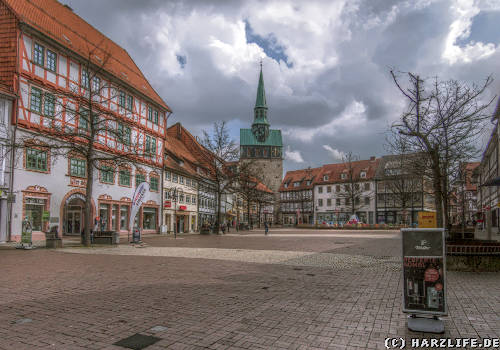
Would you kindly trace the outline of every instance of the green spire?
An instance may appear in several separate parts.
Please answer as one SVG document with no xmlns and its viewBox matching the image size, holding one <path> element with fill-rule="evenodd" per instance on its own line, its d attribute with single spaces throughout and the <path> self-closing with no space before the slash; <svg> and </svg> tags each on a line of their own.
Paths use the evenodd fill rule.
<svg viewBox="0 0 500 350">
<path fill-rule="evenodd" d="M 265 93 L 263 76 L 262 69 L 262 61 L 260 65 L 261 65 L 260 74 L 258 87 L 257 92 L 257 94 L 255 108 L 261 107 L 263 108 L 267 108 Z"/>
</svg>

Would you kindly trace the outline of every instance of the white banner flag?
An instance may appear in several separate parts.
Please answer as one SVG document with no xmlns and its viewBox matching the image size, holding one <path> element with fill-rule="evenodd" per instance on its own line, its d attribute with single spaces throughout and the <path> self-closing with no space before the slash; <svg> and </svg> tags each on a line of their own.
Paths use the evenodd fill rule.
<svg viewBox="0 0 500 350">
<path fill-rule="evenodd" d="M 141 205 L 145 200 L 149 192 L 149 183 L 145 182 L 143 182 L 139 184 L 139 185 L 136 189 L 134 195 L 132 199 L 131 211 L 130 216 L 130 220 L 129 224 L 130 230 L 133 230 L 133 225 L 135 217 Z"/>
</svg>

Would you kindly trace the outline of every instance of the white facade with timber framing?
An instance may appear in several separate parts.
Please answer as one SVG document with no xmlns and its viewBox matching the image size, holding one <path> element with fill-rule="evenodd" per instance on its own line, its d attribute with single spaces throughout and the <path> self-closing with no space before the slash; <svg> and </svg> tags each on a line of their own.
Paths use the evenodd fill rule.
<svg viewBox="0 0 500 350">
<path fill-rule="evenodd" d="M 71 9 L 54 0 L 43 0 L 32 2 L 21 0 L 0 0 L 0 19 L 5 23 L 12 23 L 11 28 L 2 28 L 3 34 L 11 40 L 11 50 L 1 51 L 0 56 L 5 59 L 14 56 L 15 63 L 0 71 L 0 82 L 10 87 L 17 96 L 12 121 L 15 137 L 22 139 L 29 135 L 44 135 L 49 143 L 52 128 L 62 128 L 66 130 L 86 130 L 85 121 L 72 115 L 70 110 L 80 108 L 71 96 L 86 94 L 85 85 L 107 86 L 95 100 L 95 109 L 114 120 L 106 122 L 107 127 L 121 127 L 130 140 L 137 140 L 149 155 L 139 159 L 136 168 L 116 168 L 112 164 L 106 172 L 95 169 L 93 195 L 93 218 L 98 218 L 101 229 L 127 232 L 131 199 L 137 184 L 143 181 L 149 181 L 151 190 L 136 219 L 145 232 L 158 232 L 161 221 L 161 182 L 167 115 L 171 110 L 154 90 L 125 50 L 99 32 L 74 13 Z M 11 240 L 19 239 L 22 219 L 27 216 L 33 225 L 35 239 L 51 226 L 58 225 L 60 234 L 79 235 L 83 228 L 83 214 L 86 178 L 85 171 L 87 165 L 84 159 L 77 156 L 64 157 L 53 154 L 42 143 L 30 147 L 16 150 L 15 176 L 10 188 L 16 198 L 11 215 Z M 118 140 L 106 131 L 99 134 L 96 144 L 98 152 L 123 153 L 127 151 L 122 140 Z M 82 66 L 90 61 L 94 71 L 100 71 L 94 80 L 88 81 L 89 74 Z"/>
</svg>

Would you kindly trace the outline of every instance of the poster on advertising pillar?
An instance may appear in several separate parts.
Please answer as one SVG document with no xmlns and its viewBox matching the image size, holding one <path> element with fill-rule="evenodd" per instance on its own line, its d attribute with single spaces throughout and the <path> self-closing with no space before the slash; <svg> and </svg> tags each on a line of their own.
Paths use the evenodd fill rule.
<svg viewBox="0 0 500 350">
<path fill-rule="evenodd" d="M 446 282 L 445 237 L 444 229 L 429 229 L 402 229 L 403 281 L 403 312 L 412 314 L 447 315 L 446 292 Z"/>
</svg>

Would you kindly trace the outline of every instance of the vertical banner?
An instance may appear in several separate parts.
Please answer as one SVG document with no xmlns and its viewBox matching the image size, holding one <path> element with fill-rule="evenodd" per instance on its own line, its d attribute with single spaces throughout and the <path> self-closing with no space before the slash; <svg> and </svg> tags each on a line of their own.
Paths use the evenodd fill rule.
<svg viewBox="0 0 500 350">
<path fill-rule="evenodd" d="M 402 237 L 403 273 L 403 312 L 415 314 L 422 314 L 443 315 L 447 315 L 446 294 L 446 269 L 445 234 L 444 229 L 401 229 Z"/>
<path fill-rule="evenodd" d="M 132 199 L 131 212 L 130 211 L 129 226 L 130 230 L 134 229 L 133 223 L 134 224 L 135 217 L 141 205 L 145 200 L 149 192 L 149 183 L 145 182 L 143 182 L 139 184 L 139 185 L 136 189 L 134 195 Z"/>
</svg>

